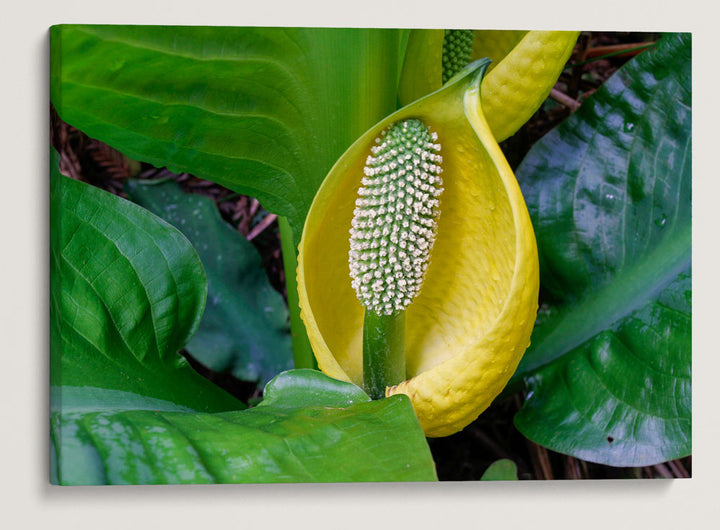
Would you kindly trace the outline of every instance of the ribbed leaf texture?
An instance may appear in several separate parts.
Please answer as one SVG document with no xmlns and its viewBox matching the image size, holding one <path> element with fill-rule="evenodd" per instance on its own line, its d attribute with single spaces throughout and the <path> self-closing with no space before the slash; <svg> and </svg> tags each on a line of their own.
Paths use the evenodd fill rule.
<svg viewBox="0 0 720 530">
<path fill-rule="evenodd" d="M 548 301 L 543 307 L 529 348 L 514 379 L 525 378 L 529 386 L 527 401 L 514 422 L 528 438 L 554 450 L 591 461 L 617 466 L 643 466 L 688 455 L 691 451 L 691 43 L 690 34 L 671 34 L 624 66 L 563 123 L 536 144 L 516 171 L 536 230 L 541 266 L 541 284 Z"/>
</svg>

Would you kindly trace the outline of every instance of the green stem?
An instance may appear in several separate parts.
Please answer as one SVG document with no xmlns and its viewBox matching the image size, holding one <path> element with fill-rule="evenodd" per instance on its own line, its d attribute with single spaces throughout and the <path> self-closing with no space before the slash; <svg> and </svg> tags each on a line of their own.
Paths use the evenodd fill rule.
<svg viewBox="0 0 720 530">
<path fill-rule="evenodd" d="M 405 379 L 405 350 L 404 345 L 405 323 L 405 311 L 399 311 L 389 315 L 379 315 L 373 311 L 366 309 L 364 318 L 363 335 L 363 379 L 365 390 L 372 399 L 379 399 L 385 396 L 386 387 L 398 384 Z"/>
<path fill-rule="evenodd" d="M 299 300 L 297 288 L 297 250 L 294 244 L 293 233 L 288 221 L 285 217 L 278 217 L 281 240 L 281 246 L 285 275 L 287 296 L 290 319 L 294 364 L 296 369 L 305 368 L 318 369 L 305 328 L 300 316 Z"/>
</svg>

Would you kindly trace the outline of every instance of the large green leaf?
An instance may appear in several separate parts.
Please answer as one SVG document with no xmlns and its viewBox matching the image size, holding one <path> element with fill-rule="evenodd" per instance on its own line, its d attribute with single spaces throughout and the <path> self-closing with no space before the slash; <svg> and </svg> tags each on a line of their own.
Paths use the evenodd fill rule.
<svg viewBox="0 0 720 530">
<path fill-rule="evenodd" d="M 432 457 L 408 398 L 403 395 L 372 402 L 356 385 L 334 380 L 314 370 L 296 370 L 282 373 L 265 387 L 265 399 L 257 408 L 212 414 L 183 410 L 169 403 L 128 394 L 89 388 L 74 389 L 63 402 L 63 414 L 53 416 L 52 434 L 63 457 L 57 467 L 56 481 L 63 484 L 255 483 L 282 482 L 411 481 L 437 480 Z"/>
<path fill-rule="evenodd" d="M 372 402 L 359 388 L 308 370 L 283 373 L 265 387 L 266 401 L 254 409 L 240 412 L 244 405 L 196 374 L 176 352 L 189 340 L 201 319 L 207 282 L 199 259 L 189 242 L 175 228 L 139 206 L 57 173 L 57 155 L 51 156 L 51 481 L 61 484 L 146 484 L 164 483 L 435 480 L 435 473 L 430 451 L 408 398 L 401 397 Z"/>
<path fill-rule="evenodd" d="M 690 34 L 666 35 L 654 48 L 630 62 L 584 103 L 578 112 L 536 144 L 517 171 L 536 231 L 541 264 L 541 283 L 550 302 L 543 308 L 529 348 L 514 378 L 526 378 L 529 388 L 528 400 L 515 419 L 516 425 L 527 437 L 549 448 L 588 460 L 618 466 L 647 465 L 689 454 L 691 450 L 691 94 Z"/>
<path fill-rule="evenodd" d="M 292 367 L 292 354 L 287 309 L 281 295 L 270 285 L 260 257 L 254 246 L 223 220 L 213 202 L 210 198 L 183 193 L 175 181 L 147 181 L 131 180 L 126 183 L 126 189 L 133 200 L 173 225 L 189 239 L 202 261 L 208 282 L 208 293 L 206 307 L 197 331 L 185 348 L 193 357 L 209 368 L 219 372 L 229 371 L 241 380 L 258 382 L 262 386 L 279 373 Z"/>
<path fill-rule="evenodd" d="M 178 353 L 198 326 L 205 302 L 206 280 L 200 260 L 188 241 L 173 227 L 137 205 L 86 184 L 57 174 L 56 155 L 53 155 L 51 176 L 51 384 L 61 388 L 89 387 L 141 394 L 150 398 L 170 401 L 176 405 L 209 412 L 242 408 L 242 404 L 197 374 Z M 64 392 L 56 390 L 54 397 L 63 400 Z"/>
<path fill-rule="evenodd" d="M 398 65 L 404 32 L 390 29 L 127 26 L 90 26 L 66 25 L 51 28 L 51 99 L 62 119 L 138 160 L 190 173 L 259 199 L 266 209 L 288 218 L 297 244 L 314 193 L 333 163 L 361 133 L 395 109 Z"/>
</svg>

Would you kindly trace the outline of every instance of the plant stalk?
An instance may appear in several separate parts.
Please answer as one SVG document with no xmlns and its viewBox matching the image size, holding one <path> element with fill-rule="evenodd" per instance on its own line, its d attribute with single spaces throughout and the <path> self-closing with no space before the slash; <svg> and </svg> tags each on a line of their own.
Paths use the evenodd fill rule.
<svg viewBox="0 0 720 530">
<path fill-rule="evenodd" d="M 297 266 L 297 250 L 294 244 L 293 233 L 288 221 L 285 217 L 278 217 L 278 222 L 281 239 L 281 246 L 285 277 L 291 330 L 294 364 L 296 369 L 304 368 L 317 369 L 317 365 L 307 334 L 305 327 L 300 317 L 300 313 L 296 274 Z"/>
<path fill-rule="evenodd" d="M 363 334 L 363 382 L 366 392 L 373 399 L 379 399 L 385 397 L 386 387 L 395 385 L 405 380 L 405 349 L 404 345 L 405 325 L 405 311 L 401 310 L 389 315 L 380 315 L 370 310 L 366 310 L 364 315 Z"/>
</svg>

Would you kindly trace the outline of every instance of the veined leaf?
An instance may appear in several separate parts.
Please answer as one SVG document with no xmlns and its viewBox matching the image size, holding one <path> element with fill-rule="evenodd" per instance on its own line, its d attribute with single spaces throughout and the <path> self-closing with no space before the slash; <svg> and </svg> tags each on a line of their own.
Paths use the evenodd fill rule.
<svg viewBox="0 0 720 530">
<path fill-rule="evenodd" d="M 56 478 L 63 484 L 259 483 L 298 482 L 425 481 L 437 480 L 430 452 L 409 401 L 404 395 L 373 402 L 357 386 L 331 379 L 314 370 L 296 370 L 281 374 L 266 386 L 266 398 L 257 408 L 212 414 L 182 410 L 171 404 L 130 394 L 91 388 L 73 389 L 63 403 L 63 414 L 53 414 L 52 433 L 62 456 Z"/>
<path fill-rule="evenodd" d="M 196 374 L 176 352 L 189 340 L 199 323 L 204 304 L 206 281 L 199 258 L 187 240 L 177 230 L 143 208 L 84 183 L 61 176 L 57 171 L 57 155 L 51 156 L 51 481 L 60 484 L 120 484 L 435 480 L 436 476 L 430 452 L 409 400 L 402 395 L 373 403 L 360 389 L 310 370 L 285 372 L 265 386 L 265 402 L 253 409 L 241 411 L 244 405 Z"/>
<path fill-rule="evenodd" d="M 190 240 L 202 261 L 208 280 L 208 293 L 206 306 L 198 330 L 185 348 L 197 360 L 214 371 L 231 373 L 242 380 L 258 382 L 262 387 L 279 372 L 292 368 L 292 354 L 287 309 L 281 295 L 270 285 L 257 249 L 222 219 L 210 198 L 183 193 L 174 181 L 145 181 L 133 180 L 126 183 L 126 189 L 134 201 L 172 224 Z"/>
<path fill-rule="evenodd" d="M 205 304 L 206 280 L 200 260 L 186 238 L 171 226 L 137 205 L 89 185 L 60 175 L 53 154 L 51 179 L 51 385 L 64 388 L 91 387 L 139 394 L 197 410 L 216 411 L 242 408 L 243 404 L 198 375 L 178 353 L 196 330 Z M 58 391 L 54 396 L 62 400 L 64 392 Z"/>
<path fill-rule="evenodd" d="M 514 380 L 525 377 L 530 388 L 526 404 L 514 420 L 523 434 L 546 447 L 591 461 L 618 466 L 648 465 L 687 455 L 691 450 L 691 95 L 690 34 L 666 35 L 652 51 L 646 51 L 612 77 L 571 117 L 535 145 L 517 171 L 537 235 L 541 269 L 541 283 L 551 301 L 545 307 Z"/>
<path fill-rule="evenodd" d="M 395 109 L 402 30 L 378 29 L 128 26 L 88 26 L 68 25 L 51 28 L 51 99 L 62 119 L 133 158 L 182 172 L 186 171 L 259 199 L 266 209 L 288 218 L 297 244 L 307 210 L 320 183 L 337 158 L 365 130 Z"/>
</svg>

